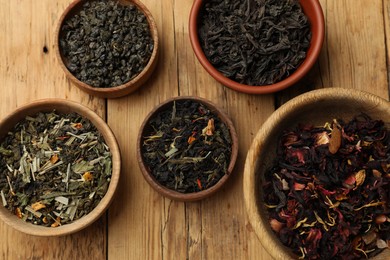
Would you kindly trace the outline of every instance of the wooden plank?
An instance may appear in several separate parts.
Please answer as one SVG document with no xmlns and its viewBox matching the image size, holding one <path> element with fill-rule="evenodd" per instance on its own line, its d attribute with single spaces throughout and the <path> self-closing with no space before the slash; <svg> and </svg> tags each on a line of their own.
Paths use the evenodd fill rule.
<svg viewBox="0 0 390 260">
<path fill-rule="evenodd" d="M 91 108 L 101 116 L 105 116 L 105 104 L 104 100 L 92 98 L 85 94 L 69 83 L 59 66 L 55 56 L 54 43 L 54 34 L 57 23 L 62 12 L 71 0 L 53 1 L 49 0 L 33 1 L 14 1 L 0 0 L 0 16 L 4 18 L 0 20 L 0 27 L 2 31 L 0 54 L 0 93 L 0 117 L 3 117 L 17 107 L 33 100 L 50 97 L 56 97 L 65 98 L 77 101 Z M 9 228 L 1 221 L 0 226 L 0 232 L 2 236 L 0 247 L 0 259 L 78 259 L 83 258 L 106 259 L 106 221 L 103 217 L 84 231 L 73 235 L 57 238 L 44 238 L 29 236 Z"/>
<path fill-rule="evenodd" d="M 389 96 L 388 94 L 388 100 L 390 100 L 390 0 L 383 0 L 383 7 L 384 21 L 385 27 L 384 25 L 385 31 L 386 46 L 387 62 L 387 70 L 388 90 Z"/>
<path fill-rule="evenodd" d="M 323 85 L 327 87 L 337 87 L 350 88 L 367 91 L 382 97 L 388 98 L 388 91 L 386 87 L 388 84 L 387 78 L 385 40 L 384 35 L 383 9 L 382 0 L 372 0 L 368 6 L 367 1 L 361 0 L 349 0 L 329 1 L 321 1 L 322 5 L 326 11 L 326 24 L 327 30 L 325 50 L 326 54 L 321 57 L 320 67 L 321 71 Z"/>
<path fill-rule="evenodd" d="M 119 193 L 119 199 L 115 201 L 110 209 L 109 216 L 108 259 L 172 259 L 186 254 L 186 244 L 184 214 L 185 214 L 184 204 L 163 198 L 153 190 L 145 181 L 138 167 L 138 163 L 136 159 L 136 141 L 140 125 L 146 116 L 153 107 L 170 97 L 178 95 L 177 62 L 177 48 L 174 37 L 174 23 L 175 15 L 172 1 L 159 1 L 147 0 L 143 1 L 154 17 L 158 28 L 160 43 L 159 63 L 154 74 L 147 84 L 134 94 L 120 99 L 108 101 L 108 123 L 117 136 L 121 149 L 123 161 L 123 168 Z"/>
<path fill-rule="evenodd" d="M 239 155 L 232 179 L 226 185 L 222 191 L 203 201 L 195 203 L 187 203 L 186 209 L 188 228 L 188 259 L 253 259 L 257 258 L 268 259 L 268 255 L 262 248 L 250 226 L 246 217 L 246 212 L 243 201 L 242 182 L 242 174 L 246 153 L 253 137 L 264 121 L 274 109 L 273 95 L 261 96 L 254 96 L 238 93 L 224 87 L 213 79 L 203 68 L 197 60 L 190 45 L 188 30 L 189 15 L 192 3 L 187 1 L 175 1 L 175 13 L 182 14 L 175 16 L 175 37 L 179 52 L 178 57 L 179 82 L 180 94 L 201 96 L 210 100 L 224 109 L 232 119 L 237 129 L 239 140 Z"/>
</svg>

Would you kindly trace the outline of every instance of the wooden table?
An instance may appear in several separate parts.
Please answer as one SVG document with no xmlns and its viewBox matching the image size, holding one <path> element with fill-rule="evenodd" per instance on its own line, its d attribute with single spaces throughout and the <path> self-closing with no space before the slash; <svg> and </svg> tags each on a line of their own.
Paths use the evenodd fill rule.
<svg viewBox="0 0 390 260">
<path fill-rule="evenodd" d="M 0 0 L 0 90 L 0 117 L 3 117 L 19 106 L 36 99 L 56 97 L 77 101 L 91 108 L 106 120 L 116 136 L 120 146 L 123 161 L 119 191 L 114 202 L 107 213 L 91 226 L 75 234 L 58 238 L 45 238 L 28 236 L 12 229 L 0 221 L 0 259 L 193 259 L 271 259 L 261 245 L 249 223 L 243 201 L 242 174 L 247 151 L 255 134 L 270 114 L 284 102 L 299 94 L 315 88 L 340 87 L 367 91 L 389 100 L 390 52 L 390 0 L 321 0 L 326 22 L 326 37 L 319 60 L 309 75 L 295 87 L 273 95 L 248 95 L 236 92 L 222 86 L 207 74 L 194 55 L 189 41 L 188 20 L 192 0 L 143 0 L 157 21 L 161 46 L 160 61 L 152 79 L 137 92 L 123 98 L 108 100 L 93 97 L 82 92 L 67 80 L 56 59 L 54 47 L 55 31 L 59 17 L 72 0 Z M 210 198 L 200 202 L 182 203 L 165 199 L 151 189 L 142 176 L 136 160 L 136 138 L 142 120 L 153 107 L 168 98 L 179 95 L 194 95 L 209 99 L 226 110 L 235 124 L 239 138 L 239 155 L 234 174 L 222 191 Z"/>
</svg>

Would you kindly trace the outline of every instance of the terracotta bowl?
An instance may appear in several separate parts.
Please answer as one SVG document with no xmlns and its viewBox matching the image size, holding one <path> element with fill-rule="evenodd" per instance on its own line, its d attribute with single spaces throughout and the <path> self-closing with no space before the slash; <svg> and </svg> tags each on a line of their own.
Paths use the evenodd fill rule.
<svg viewBox="0 0 390 260">
<path fill-rule="evenodd" d="M 85 1 L 83 0 L 75 0 L 66 8 L 59 21 L 56 31 L 56 40 L 55 45 L 57 58 L 66 75 L 77 87 L 91 95 L 103 98 L 118 98 L 129 94 L 135 91 L 143 85 L 151 76 L 157 64 L 159 47 L 159 42 L 157 28 L 156 24 L 152 15 L 142 2 L 131 0 L 119 0 L 119 4 L 126 5 L 133 4 L 144 13 L 149 24 L 150 30 L 154 43 L 154 48 L 149 61 L 143 70 L 133 79 L 119 86 L 108 88 L 102 88 L 94 87 L 83 82 L 76 78 L 68 69 L 65 64 L 67 64 L 67 60 L 62 54 L 59 41 L 62 37 L 61 28 L 64 23 L 76 14 L 80 12 Z M 87 0 L 91 2 L 95 0 Z"/>
<path fill-rule="evenodd" d="M 43 99 L 25 105 L 15 110 L 0 122 L 0 139 L 1 141 L 16 124 L 27 116 L 31 116 L 41 112 L 50 112 L 55 109 L 58 112 L 66 113 L 75 112 L 91 121 L 103 136 L 107 145 L 108 145 L 112 154 L 112 175 L 108 190 L 105 195 L 99 203 L 90 213 L 71 223 L 60 226 L 55 228 L 36 225 L 21 220 L 2 205 L 0 205 L 0 219 L 10 226 L 20 231 L 30 235 L 43 236 L 59 236 L 73 233 L 81 230 L 92 224 L 95 221 L 104 213 L 109 206 L 112 200 L 117 187 L 120 174 L 121 161 L 119 148 L 116 139 L 108 125 L 94 112 L 88 108 L 78 103 L 62 99 Z"/>
<path fill-rule="evenodd" d="M 198 18 L 205 2 L 202 0 L 194 0 L 194 2 L 190 14 L 189 26 L 190 40 L 195 54 L 201 64 L 209 74 L 223 85 L 239 92 L 251 94 L 266 94 L 279 91 L 289 87 L 295 84 L 300 80 L 308 73 L 315 63 L 320 53 L 324 38 L 324 18 L 321 6 L 318 0 L 300 0 L 300 3 L 304 12 L 307 16 L 311 24 L 312 38 L 306 57 L 302 64 L 288 77 L 283 80 L 271 85 L 259 86 L 252 86 L 239 83 L 226 77 L 211 64 L 206 57 L 199 42 L 198 31 Z"/>
<path fill-rule="evenodd" d="M 330 88 L 328 89 L 315 90 L 299 96 L 291 100 L 277 110 L 270 116 L 257 133 L 252 143 L 246 159 L 244 171 L 244 195 L 248 216 L 251 224 L 263 246 L 267 250 L 270 255 L 276 259 L 297 259 L 298 257 L 291 254 L 291 250 L 282 244 L 271 229 L 268 219 L 267 210 L 262 201 L 262 184 L 265 172 L 271 167 L 272 162 L 276 155 L 276 151 L 277 141 L 283 130 L 290 129 L 300 123 L 306 123 L 316 125 L 323 125 L 335 118 L 339 118 L 343 119 L 347 122 L 355 116 L 361 113 L 366 113 L 374 119 L 382 119 L 390 127 L 390 102 L 368 93 L 355 90 L 338 88 Z M 390 250 L 386 250 L 373 259 L 390 259 Z"/>
<path fill-rule="evenodd" d="M 190 96 L 183 96 L 169 99 L 155 107 L 147 116 L 142 124 L 138 135 L 137 144 L 137 157 L 141 171 L 145 179 L 150 185 L 154 189 L 162 195 L 168 198 L 179 201 L 195 201 L 203 199 L 210 196 L 219 190 L 225 184 L 232 174 L 233 169 L 235 164 L 238 152 L 238 144 L 237 135 L 233 123 L 225 113 L 219 108 L 208 100 L 202 98 Z M 213 186 L 199 192 L 187 193 L 183 193 L 167 188 L 159 183 L 152 174 L 149 168 L 145 163 L 142 156 L 143 137 L 148 135 L 152 131 L 148 125 L 149 121 L 158 113 L 168 109 L 172 109 L 173 102 L 179 100 L 192 100 L 202 104 L 206 107 L 213 113 L 221 119 L 221 121 L 225 123 L 230 132 L 232 143 L 230 162 L 227 169 L 227 173 Z"/>
</svg>

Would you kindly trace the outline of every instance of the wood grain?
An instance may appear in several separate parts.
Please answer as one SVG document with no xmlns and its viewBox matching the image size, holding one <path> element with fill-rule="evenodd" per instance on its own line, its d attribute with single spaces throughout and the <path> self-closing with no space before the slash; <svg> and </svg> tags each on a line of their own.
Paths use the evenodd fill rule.
<svg viewBox="0 0 390 260">
<path fill-rule="evenodd" d="M 320 0 L 326 20 L 326 37 L 319 60 L 308 76 L 295 87 L 274 95 L 248 95 L 235 92 L 222 86 L 206 73 L 195 57 L 190 45 L 188 33 L 188 17 L 192 1 L 167 0 L 162 1 L 142 0 L 143 4 L 150 10 L 157 24 L 160 42 L 160 53 L 156 70 L 149 81 L 133 94 L 118 99 L 110 100 L 95 98 L 84 93 L 67 80 L 56 59 L 54 49 L 55 29 L 60 16 L 72 0 L 0 0 L 0 27 L 2 34 L 0 38 L 0 117 L 3 117 L 17 107 L 27 102 L 46 97 L 58 97 L 77 101 L 91 108 L 106 120 L 116 136 L 122 153 L 122 169 L 119 190 L 106 218 L 102 218 L 84 231 L 64 237 L 48 239 L 27 236 L 0 223 L 1 242 L 0 247 L 0 259 L 176 259 L 272 259 L 260 244 L 249 222 L 243 200 L 242 176 L 247 151 L 257 131 L 276 108 L 293 97 L 312 89 L 334 87 L 364 90 L 389 99 L 390 51 L 390 0 L 384 0 L 350 0 Z M 235 125 L 239 140 L 239 155 L 233 175 L 222 191 L 201 202 L 189 203 L 176 202 L 163 198 L 150 188 L 143 178 L 136 161 L 136 139 L 140 125 L 146 115 L 154 106 L 167 99 L 179 95 L 194 95 L 209 99 L 227 112 Z"/>
</svg>

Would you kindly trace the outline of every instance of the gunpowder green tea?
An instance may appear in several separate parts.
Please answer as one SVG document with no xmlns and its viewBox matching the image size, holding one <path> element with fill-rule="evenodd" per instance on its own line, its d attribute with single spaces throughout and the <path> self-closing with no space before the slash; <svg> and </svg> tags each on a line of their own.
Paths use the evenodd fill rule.
<svg viewBox="0 0 390 260">
<path fill-rule="evenodd" d="M 154 43 L 151 33 L 148 21 L 144 13 L 135 5 L 131 3 L 122 4 L 114 0 L 94 0 L 92 1 L 85 1 L 80 11 L 65 21 L 60 30 L 60 35 L 59 44 L 65 65 L 74 76 L 81 81 L 94 87 L 103 88 L 115 87 L 124 84 L 137 76 L 145 67 L 148 63 L 152 54 L 154 47 Z"/>
<path fill-rule="evenodd" d="M 221 119 L 204 105 L 194 100 L 177 100 L 169 103 L 169 107 L 152 116 L 148 122 L 145 129 L 150 129 L 145 131 L 141 141 L 142 142 L 141 155 L 145 165 L 159 183 L 169 189 L 182 193 L 193 193 L 208 189 L 217 183 L 224 175 L 228 173 L 228 168 L 232 152 L 232 142 L 229 129 Z"/>
<path fill-rule="evenodd" d="M 70 223 L 86 215 L 94 209 L 107 192 L 112 172 L 112 156 L 109 148 L 95 126 L 87 119 L 75 113 L 63 114 L 53 111 L 32 116 L 28 116 L 18 123 L 14 127 L 0 143 L 0 192 L 2 205 L 8 209 L 18 217 L 33 224 L 54 227 Z"/>
<path fill-rule="evenodd" d="M 258 86 L 274 84 L 284 79 L 293 73 L 300 65 L 306 57 L 306 53 L 310 46 L 311 34 L 311 29 L 309 21 L 302 9 L 298 0 L 205 0 L 198 21 L 198 33 L 200 44 L 207 59 L 215 68 L 225 76 L 237 82 L 253 86 Z"/>
</svg>

